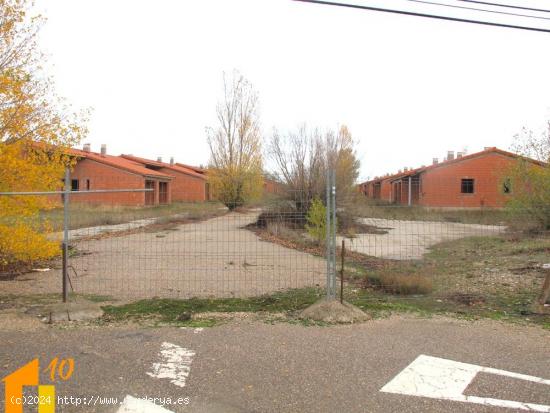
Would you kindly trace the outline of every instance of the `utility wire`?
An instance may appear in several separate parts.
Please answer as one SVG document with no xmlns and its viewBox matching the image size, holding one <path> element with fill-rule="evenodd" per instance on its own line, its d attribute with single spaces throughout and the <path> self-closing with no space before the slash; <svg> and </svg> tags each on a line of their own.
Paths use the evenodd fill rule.
<svg viewBox="0 0 550 413">
<path fill-rule="evenodd" d="M 490 13 L 520 17 L 539 19 L 546 20 L 550 20 L 550 18 L 546 17 L 530 15 L 519 14 L 510 12 L 491 10 L 485 9 L 481 9 L 473 7 L 461 6 L 436 2 L 429 1 L 423 0 L 406 0 L 406 1 L 425 4 L 430 5 L 447 7 L 474 11 Z"/>
<path fill-rule="evenodd" d="M 550 13 L 550 10 L 544 9 L 531 8 L 527 7 L 512 5 L 498 3 L 494 3 L 475 0 L 456 0 L 459 1 L 469 3 L 480 4 L 500 7 L 505 8 L 517 9 L 531 11 L 539 12 Z"/>
<path fill-rule="evenodd" d="M 390 9 L 375 7 L 329 1 L 313 0 L 293 0 L 293 1 L 316 4 L 342 7 L 365 10 L 397 14 L 419 17 L 431 18 L 435 19 L 474 24 L 515 29 L 540 32 L 550 33 L 550 29 L 538 28 L 537 27 L 521 26 L 508 24 L 460 18 L 422 13 L 400 10 Z"/>
</svg>

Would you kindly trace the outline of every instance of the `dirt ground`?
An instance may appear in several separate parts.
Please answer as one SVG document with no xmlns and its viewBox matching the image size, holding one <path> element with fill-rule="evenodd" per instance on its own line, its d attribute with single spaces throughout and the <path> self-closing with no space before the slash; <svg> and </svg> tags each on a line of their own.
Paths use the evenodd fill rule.
<svg viewBox="0 0 550 413">
<path fill-rule="evenodd" d="M 345 240 L 349 249 L 367 255 L 381 258 L 403 260 L 420 259 L 428 252 L 430 247 L 444 241 L 450 241 L 473 236 L 495 236 L 504 232 L 506 227 L 502 226 L 443 222 L 415 221 L 394 220 L 374 218 L 363 218 L 361 223 L 384 230 L 382 234 L 358 234 L 353 238 Z M 342 238 L 338 236 L 337 245 L 340 245 Z"/>
<path fill-rule="evenodd" d="M 102 232 L 96 227 L 89 230 L 90 239 L 82 238 L 74 241 L 75 250 L 70 259 L 70 274 L 72 287 L 76 293 L 102 295 L 125 298 L 156 297 L 241 297 L 269 293 L 284 289 L 323 285 L 326 277 L 326 262 L 321 258 L 260 240 L 258 236 L 243 227 L 255 221 L 259 211 L 232 213 L 205 221 L 173 226 L 163 229 L 142 227 L 127 235 L 97 235 Z M 55 293 L 61 291 L 61 270 L 53 269 L 47 272 L 30 273 L 1 283 L 3 294 Z M 79 230 L 79 235 L 84 237 L 83 230 Z"/>
</svg>

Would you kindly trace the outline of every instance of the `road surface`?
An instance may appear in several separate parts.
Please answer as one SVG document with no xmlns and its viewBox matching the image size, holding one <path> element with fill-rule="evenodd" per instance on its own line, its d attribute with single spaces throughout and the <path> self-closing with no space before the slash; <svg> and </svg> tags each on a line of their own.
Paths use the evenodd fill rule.
<svg viewBox="0 0 550 413">
<path fill-rule="evenodd" d="M 259 322 L 238 321 L 211 328 L 200 329 L 120 327 L 63 329 L 52 327 L 31 331 L 0 331 L 0 369 L 3 376 L 38 356 L 44 369 L 53 357 L 75 358 L 74 374 L 69 380 L 56 382 L 57 395 L 116 401 L 117 405 L 64 406 L 62 412 L 119 412 L 125 397 L 157 399 L 157 406 L 170 398 L 173 404 L 163 406 L 170 412 L 224 413 L 237 412 L 458 412 L 492 412 L 521 411 L 514 408 L 403 394 L 402 372 L 421 356 L 420 361 L 427 364 L 428 372 L 423 373 L 428 382 L 438 379 L 436 365 L 431 360 L 446 360 L 447 365 L 457 362 L 526 375 L 546 380 L 550 379 L 549 331 L 489 321 L 474 322 L 435 318 L 431 319 L 393 317 L 350 326 L 312 327 L 282 323 L 272 325 Z M 456 382 L 465 381 L 460 368 L 450 371 L 446 378 L 435 382 L 434 395 L 461 394 L 470 397 L 550 407 L 550 385 L 481 371 L 466 381 L 464 389 L 456 389 Z M 389 382 L 392 388 L 398 392 L 381 392 Z M 188 404 L 173 405 L 178 398 L 188 400 Z M 40 383 L 49 383 L 44 374 Z"/>
</svg>

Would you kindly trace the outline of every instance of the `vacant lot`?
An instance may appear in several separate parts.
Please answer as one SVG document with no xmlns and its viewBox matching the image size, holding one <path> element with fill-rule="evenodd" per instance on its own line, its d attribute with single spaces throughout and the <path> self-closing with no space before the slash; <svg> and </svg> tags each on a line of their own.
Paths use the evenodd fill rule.
<svg viewBox="0 0 550 413">
<path fill-rule="evenodd" d="M 541 292 L 544 276 L 542 264 L 550 261 L 550 234 L 530 234 L 508 231 L 505 226 L 454 223 L 437 221 L 405 221 L 376 218 L 362 219 L 365 232 L 350 239 L 346 237 L 345 273 L 346 299 L 365 309 L 385 311 L 410 311 L 456 313 L 471 316 L 520 319 L 538 322 L 550 327 L 550 315 L 539 315 L 533 314 L 535 300 Z M 254 230 L 266 240 L 317 255 L 325 254 L 324 247 L 313 242 L 304 229 L 287 227 L 281 224 Z M 338 248 L 337 266 L 340 271 L 341 256 Z M 340 248 L 342 238 L 340 235 L 337 244 Z"/>
<path fill-rule="evenodd" d="M 367 255 L 381 258 L 401 260 L 420 259 L 428 252 L 430 247 L 439 243 L 474 236 L 492 236 L 504 233 L 507 227 L 502 226 L 475 224 L 468 224 L 432 221 L 410 221 L 373 218 L 363 218 L 359 220 L 364 224 L 380 230 L 375 233 L 358 234 L 354 237 L 346 240 L 348 248 L 354 251 Z M 341 243 L 342 237 L 338 237 L 337 244 Z"/>
<path fill-rule="evenodd" d="M 75 240 L 70 261 L 71 269 L 71 282 L 75 292 L 107 295 L 118 297 L 213 297 L 249 296 L 274 292 L 283 289 L 317 286 L 324 283 L 326 265 L 323 259 L 299 251 L 262 241 L 254 233 L 242 228 L 257 219 L 257 211 L 242 213 L 235 212 L 204 221 L 184 224 L 155 225 L 132 229 L 121 233 L 103 233 L 94 230 L 91 237 Z M 47 272 L 32 273 L 1 283 L 5 293 L 48 293 L 60 291 L 61 281 L 60 269 Z"/>
</svg>

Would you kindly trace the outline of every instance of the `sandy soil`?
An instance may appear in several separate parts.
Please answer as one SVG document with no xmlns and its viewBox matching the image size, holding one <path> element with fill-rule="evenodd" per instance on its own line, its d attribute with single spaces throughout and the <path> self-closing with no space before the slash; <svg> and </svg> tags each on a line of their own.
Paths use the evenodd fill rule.
<svg viewBox="0 0 550 413">
<path fill-rule="evenodd" d="M 260 240 L 255 234 L 243 227 L 256 220 L 257 212 L 232 213 L 202 222 L 181 225 L 156 232 L 142 228 L 129 235 L 106 236 L 73 241 L 79 253 L 70 259 L 71 282 L 75 292 L 120 297 L 210 297 L 252 296 L 290 288 L 323 285 L 326 277 L 326 264 L 322 258 Z M 61 291 L 61 274 L 60 269 L 42 273 L 30 273 L 0 284 L 4 293 L 51 293 Z M 97 227 L 89 229 L 89 236 L 97 236 L 101 231 Z M 85 230 L 79 230 L 79 236 L 86 236 Z"/>
<path fill-rule="evenodd" d="M 347 247 L 357 252 L 381 258 L 402 260 L 415 259 L 421 259 L 424 254 L 428 252 L 430 247 L 438 243 L 473 236 L 493 236 L 503 233 L 507 227 L 501 226 L 423 221 L 408 221 L 371 218 L 363 218 L 362 223 L 385 230 L 387 234 L 358 234 L 356 238 L 346 239 Z M 340 245 L 342 238 L 338 236 L 337 245 Z"/>
</svg>

